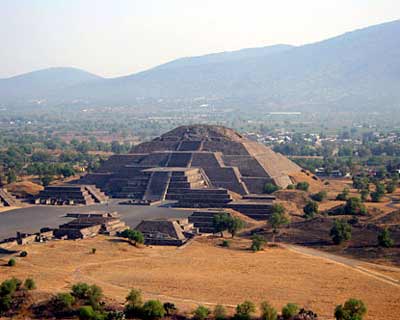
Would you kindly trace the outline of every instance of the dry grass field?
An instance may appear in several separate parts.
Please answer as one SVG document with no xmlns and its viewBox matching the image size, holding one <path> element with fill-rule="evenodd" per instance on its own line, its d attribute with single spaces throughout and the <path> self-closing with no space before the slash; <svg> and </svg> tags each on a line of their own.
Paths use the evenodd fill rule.
<svg viewBox="0 0 400 320">
<path fill-rule="evenodd" d="M 333 319 L 332 314 L 335 306 L 351 297 L 362 299 L 368 305 L 368 319 L 398 320 L 400 312 L 400 285 L 386 282 L 373 276 L 324 259 L 305 255 L 281 248 L 268 248 L 259 253 L 252 253 L 246 249 L 249 245 L 249 240 L 234 240 L 232 248 L 227 249 L 217 246 L 220 240 L 199 238 L 183 248 L 167 247 L 150 247 L 136 248 L 118 239 L 101 237 L 92 239 L 79 241 L 56 241 L 43 244 L 34 244 L 23 247 L 30 254 L 25 258 L 17 258 L 17 265 L 12 268 L 4 266 L 5 260 L 0 263 L 0 281 L 13 276 L 21 278 L 32 277 L 36 280 L 39 290 L 49 292 L 68 290 L 72 284 L 81 281 L 97 284 L 102 287 L 106 295 L 122 303 L 129 289 L 133 287 L 141 289 L 146 298 L 157 298 L 163 301 L 173 301 L 183 311 L 191 311 L 198 303 L 211 305 L 218 303 L 232 307 L 246 299 L 259 303 L 266 298 L 279 309 L 288 302 L 293 302 L 316 311 L 322 319 Z M 400 279 L 400 273 L 397 268 L 389 273 L 395 279 Z M 91 254 L 92 247 L 97 249 L 96 254 Z M 369 267 L 375 272 L 379 272 L 379 268 Z"/>
</svg>

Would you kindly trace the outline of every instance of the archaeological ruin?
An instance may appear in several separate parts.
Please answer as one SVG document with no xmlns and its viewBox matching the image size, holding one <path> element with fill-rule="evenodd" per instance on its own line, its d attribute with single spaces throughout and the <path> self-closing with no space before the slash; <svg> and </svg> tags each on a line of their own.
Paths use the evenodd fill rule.
<svg viewBox="0 0 400 320">
<path fill-rule="evenodd" d="M 159 201 L 168 200 L 177 201 L 176 206 L 195 208 L 230 208 L 244 213 L 256 219 L 265 219 L 274 199 L 255 195 L 262 195 L 266 183 L 272 183 L 280 187 L 284 188 L 293 183 L 289 174 L 301 173 L 301 168 L 282 155 L 259 143 L 248 139 L 231 129 L 220 126 L 194 125 L 179 127 L 151 141 L 140 144 L 133 148 L 131 154 L 111 156 L 97 171 L 82 178 L 78 183 L 94 185 L 113 197 L 120 198 L 128 198 L 146 201 Z"/>
<path fill-rule="evenodd" d="M 5 206 L 11 207 L 20 205 L 19 201 L 6 190 L 7 189 L 0 188 L 0 207 Z"/>
</svg>

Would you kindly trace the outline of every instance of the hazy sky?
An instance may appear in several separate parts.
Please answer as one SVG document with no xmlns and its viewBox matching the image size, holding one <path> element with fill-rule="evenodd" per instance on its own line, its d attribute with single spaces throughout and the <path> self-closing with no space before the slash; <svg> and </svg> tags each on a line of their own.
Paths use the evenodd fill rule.
<svg viewBox="0 0 400 320">
<path fill-rule="evenodd" d="M 6 77 L 25 72 L 55 66 L 71 66 L 80 68 L 108 77 L 133 73 L 181 57 L 281 43 L 298 45 L 317 41 L 359 28 L 400 18 L 400 0 L 395 0 L 0 0 L 0 77 Z"/>
</svg>

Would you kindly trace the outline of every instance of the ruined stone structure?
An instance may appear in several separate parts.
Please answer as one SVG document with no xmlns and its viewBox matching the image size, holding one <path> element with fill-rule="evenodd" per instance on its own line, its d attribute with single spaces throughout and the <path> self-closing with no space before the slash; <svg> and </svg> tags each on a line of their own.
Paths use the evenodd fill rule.
<svg viewBox="0 0 400 320">
<path fill-rule="evenodd" d="M 124 231 L 127 227 L 124 222 L 119 219 L 117 215 L 113 214 L 93 212 L 95 213 L 85 213 L 67 214 L 67 217 L 75 217 L 75 219 L 65 224 L 59 226 L 54 232 L 55 237 L 59 238 L 74 239 L 83 239 L 95 236 L 99 234 L 111 235 L 115 235 L 119 232 Z"/>
<path fill-rule="evenodd" d="M 4 189 L 2 188 L 0 188 L 0 207 L 3 206 L 17 206 L 20 204 L 18 200 L 16 199 L 9 193 Z"/>
<path fill-rule="evenodd" d="M 111 156 L 96 172 L 84 177 L 79 183 L 93 184 L 115 197 L 128 198 L 153 201 L 168 200 L 178 200 L 181 206 L 198 207 L 224 207 L 233 200 L 235 195 L 261 194 L 267 181 L 273 183 L 283 188 L 292 183 L 288 174 L 301 171 L 299 167 L 285 157 L 274 152 L 269 148 L 263 145 L 245 138 L 233 130 L 219 126 L 195 125 L 179 127 L 150 142 L 146 142 L 134 147 L 131 154 Z"/>
<path fill-rule="evenodd" d="M 165 245 L 180 246 L 187 242 L 191 238 L 196 234 L 196 230 L 194 230 L 193 224 L 189 223 L 188 219 L 182 219 L 178 220 L 145 220 L 140 223 L 135 229 L 141 232 L 144 236 L 145 244 L 150 245 Z"/>
<path fill-rule="evenodd" d="M 87 205 L 97 203 L 103 203 L 107 201 L 108 197 L 100 190 L 94 185 L 52 185 L 50 186 L 46 186 L 44 190 L 40 191 L 40 192 L 36 200 L 36 204 L 67 205 L 76 205 L 80 204 Z"/>
<path fill-rule="evenodd" d="M 190 223 L 191 223 L 195 226 L 194 227 L 198 229 L 200 233 L 215 233 L 214 225 L 213 224 L 215 215 L 218 214 L 224 213 L 224 211 L 222 210 L 200 210 L 193 212 L 193 213 L 188 219 Z"/>
</svg>

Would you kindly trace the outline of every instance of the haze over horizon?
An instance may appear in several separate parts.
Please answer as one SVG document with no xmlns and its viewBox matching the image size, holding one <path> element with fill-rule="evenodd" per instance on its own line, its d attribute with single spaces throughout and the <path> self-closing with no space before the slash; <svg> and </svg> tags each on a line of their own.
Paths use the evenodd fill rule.
<svg viewBox="0 0 400 320">
<path fill-rule="evenodd" d="M 297 4 L 287 0 L 278 2 L 253 0 L 251 5 L 242 0 L 233 2 L 226 0 L 213 1 L 207 0 L 200 3 L 196 1 L 172 0 L 167 2 L 159 0 L 140 1 L 132 0 L 119 0 L 115 1 L 95 0 L 80 1 L 76 0 L 23 0 L 19 1 L 3 0 L 0 6 L 0 37 L 2 41 L 2 49 L 0 53 L 0 79 L 48 67 L 75 67 L 106 77 L 114 77 L 138 72 L 181 57 L 201 55 L 216 52 L 229 51 L 278 44 L 300 45 L 319 41 L 361 28 L 398 19 L 396 13 L 400 12 L 400 3 L 392 0 L 383 0 L 378 2 L 370 0 L 330 1 L 307 0 Z"/>
</svg>

